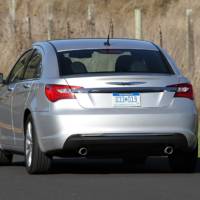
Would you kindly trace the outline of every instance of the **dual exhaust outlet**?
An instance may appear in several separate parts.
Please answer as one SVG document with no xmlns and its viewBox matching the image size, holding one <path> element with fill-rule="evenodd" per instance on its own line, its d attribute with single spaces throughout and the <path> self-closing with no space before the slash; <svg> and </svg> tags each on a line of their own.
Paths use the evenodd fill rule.
<svg viewBox="0 0 200 200">
<path fill-rule="evenodd" d="M 164 148 L 164 154 L 168 155 L 172 155 L 174 151 L 174 148 L 172 146 L 168 146 Z"/>
<path fill-rule="evenodd" d="M 82 147 L 78 150 L 78 154 L 82 156 L 86 156 L 88 153 L 88 149 L 86 147 Z"/>
<path fill-rule="evenodd" d="M 166 146 L 164 149 L 164 154 L 168 155 L 172 155 L 174 151 L 174 148 L 171 146 Z M 78 150 L 78 154 L 82 156 L 86 156 L 88 153 L 88 149 L 86 147 L 82 147 Z"/>
</svg>

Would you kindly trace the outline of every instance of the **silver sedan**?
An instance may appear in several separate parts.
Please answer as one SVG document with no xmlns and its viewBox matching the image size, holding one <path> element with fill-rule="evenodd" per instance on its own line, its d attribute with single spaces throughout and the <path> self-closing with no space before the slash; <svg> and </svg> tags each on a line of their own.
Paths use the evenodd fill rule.
<svg viewBox="0 0 200 200">
<path fill-rule="evenodd" d="M 115 157 L 123 158 L 129 166 L 138 162 L 144 162 L 148 156 L 168 156 L 172 169 L 176 171 L 192 172 L 195 168 L 197 158 L 198 146 L 197 132 L 198 126 L 198 117 L 193 95 L 192 85 L 181 73 L 173 60 L 166 51 L 151 42 L 125 39 L 112 39 L 108 41 L 104 39 L 74 39 L 70 40 L 57 40 L 34 43 L 32 48 L 25 52 L 18 60 L 5 81 L 1 73 L 0 83 L 0 164 L 11 164 L 13 153 L 25 154 L 26 169 L 30 174 L 48 172 L 53 157 Z"/>
</svg>

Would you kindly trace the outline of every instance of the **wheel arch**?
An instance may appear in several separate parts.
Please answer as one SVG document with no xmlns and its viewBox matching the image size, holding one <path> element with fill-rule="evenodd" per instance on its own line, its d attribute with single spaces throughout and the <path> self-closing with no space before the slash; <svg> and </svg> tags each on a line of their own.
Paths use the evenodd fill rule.
<svg viewBox="0 0 200 200">
<path fill-rule="evenodd" d="M 26 133 L 25 127 L 26 129 L 25 125 L 26 127 L 26 121 L 28 116 L 31 115 L 32 121 L 34 128 L 35 132 L 34 132 L 36 137 L 38 141 L 38 144 L 41 150 L 41 151 L 45 152 L 44 149 L 43 145 L 40 139 L 40 136 L 38 135 L 37 128 L 35 125 L 34 120 L 34 115 L 31 111 L 31 110 L 27 108 L 24 112 L 23 124 L 24 132 L 24 138 Z"/>
</svg>

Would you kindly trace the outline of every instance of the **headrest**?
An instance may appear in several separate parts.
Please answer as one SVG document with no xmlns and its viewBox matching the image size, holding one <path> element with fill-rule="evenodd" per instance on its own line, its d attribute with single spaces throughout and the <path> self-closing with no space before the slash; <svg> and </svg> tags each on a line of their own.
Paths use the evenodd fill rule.
<svg viewBox="0 0 200 200">
<path fill-rule="evenodd" d="M 119 57 L 116 62 L 115 67 L 115 71 L 118 72 L 128 72 L 129 70 L 129 68 L 132 62 L 132 57 L 129 55 L 123 55 Z"/>
<path fill-rule="evenodd" d="M 86 67 L 83 63 L 79 62 L 73 62 L 71 65 L 71 67 L 73 74 L 78 74 L 87 73 L 87 71 Z"/>
</svg>

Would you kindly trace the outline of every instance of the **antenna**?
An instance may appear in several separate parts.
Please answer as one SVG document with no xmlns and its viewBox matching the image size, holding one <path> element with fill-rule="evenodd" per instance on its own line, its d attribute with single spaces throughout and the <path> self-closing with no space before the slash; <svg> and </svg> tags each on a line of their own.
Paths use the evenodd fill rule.
<svg viewBox="0 0 200 200">
<path fill-rule="evenodd" d="M 111 45 L 110 42 L 110 37 L 111 27 L 113 26 L 112 23 L 112 21 L 109 26 L 109 31 L 107 39 L 106 43 L 105 41 L 104 44 L 106 46 L 110 46 Z"/>
<path fill-rule="evenodd" d="M 105 42 L 104 43 L 105 46 L 110 46 L 110 41 L 109 43 L 110 37 L 110 30 L 107 38 L 107 41 Z"/>
</svg>

